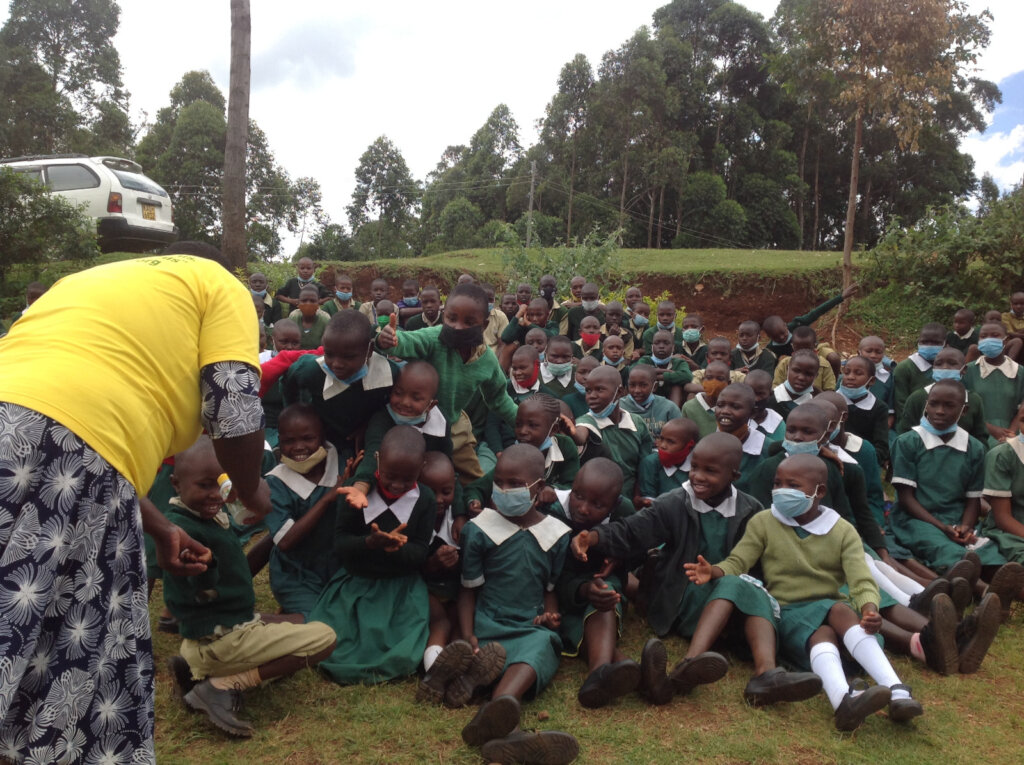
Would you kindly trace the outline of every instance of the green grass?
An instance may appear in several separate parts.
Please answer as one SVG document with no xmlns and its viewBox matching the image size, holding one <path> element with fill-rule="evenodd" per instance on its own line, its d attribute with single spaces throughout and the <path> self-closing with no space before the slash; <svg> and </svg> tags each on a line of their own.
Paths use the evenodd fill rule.
<svg viewBox="0 0 1024 765">
<path fill-rule="evenodd" d="M 1018 658 L 1024 653 L 1024 618 L 1019 611 L 1002 631 L 978 675 L 942 678 L 903 657 L 893 657 L 894 668 L 925 706 L 925 715 L 909 725 L 896 726 L 881 715 L 869 719 L 856 734 L 839 735 L 832 726 L 831 709 L 823 695 L 802 703 L 757 710 L 744 705 L 741 694 L 752 666 L 734 659 L 727 678 L 664 707 L 649 707 L 635 695 L 603 710 L 584 710 L 574 696 L 586 673 L 580 659 L 564 659 L 555 680 L 538 699 L 524 704 L 524 728 L 568 730 L 581 741 L 580 763 L 786 763 L 792 765 L 827 763 L 975 763 L 981 755 L 990 763 L 1019 762 L 1024 756 L 1024 721 L 1017 712 L 1024 689 L 1024 671 Z M 258 732 L 251 740 L 232 740 L 216 731 L 203 715 L 190 713 L 173 697 L 164 662 L 178 648 L 178 638 L 154 632 L 157 659 L 156 746 L 160 763 L 340 763 L 480 763 L 479 753 L 461 743 L 460 731 L 475 710 L 453 710 L 416 704 L 414 679 L 377 686 L 338 687 L 307 670 L 246 694 L 245 715 L 255 723 Z M 626 616 L 622 647 L 635 659 L 650 632 L 632 610 Z M 258 608 L 274 610 L 265 570 L 257 579 Z M 686 649 L 683 639 L 668 639 L 670 662 L 680 659 Z M 159 586 L 151 604 L 154 628 L 161 601 Z"/>
</svg>

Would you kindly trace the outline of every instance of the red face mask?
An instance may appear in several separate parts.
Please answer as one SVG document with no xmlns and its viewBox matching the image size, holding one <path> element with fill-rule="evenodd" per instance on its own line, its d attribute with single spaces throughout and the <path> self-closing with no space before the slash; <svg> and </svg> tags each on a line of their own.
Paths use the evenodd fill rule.
<svg viewBox="0 0 1024 765">
<path fill-rule="evenodd" d="M 581 332 L 580 336 L 584 344 L 588 346 L 594 346 L 599 342 L 600 338 L 600 333 L 595 333 Z"/>
<path fill-rule="evenodd" d="M 530 377 L 520 383 L 521 386 L 525 388 L 531 388 L 537 381 L 539 374 L 539 361 L 534 362 L 533 370 Z"/>
<path fill-rule="evenodd" d="M 403 496 L 405 492 L 397 494 L 394 494 L 385 489 L 381 481 L 379 471 L 378 469 L 374 474 L 377 484 L 377 490 L 383 499 L 390 504 Z M 414 484 L 412 488 L 415 488 L 416 484 Z"/>
<path fill-rule="evenodd" d="M 658 453 L 659 461 L 663 467 L 678 467 L 684 463 L 695 445 L 695 440 L 691 440 L 685 445 L 681 451 L 675 452 L 668 452 L 659 448 Z"/>
</svg>

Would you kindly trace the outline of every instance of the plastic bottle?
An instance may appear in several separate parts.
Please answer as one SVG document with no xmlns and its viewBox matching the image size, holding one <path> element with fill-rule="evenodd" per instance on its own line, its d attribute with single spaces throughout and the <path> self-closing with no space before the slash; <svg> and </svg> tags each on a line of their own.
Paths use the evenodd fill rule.
<svg viewBox="0 0 1024 765">
<path fill-rule="evenodd" d="M 228 499 L 233 489 L 233 482 L 226 473 L 222 473 L 218 478 L 220 493 L 225 503 L 225 508 L 237 524 L 245 524 L 250 522 L 251 514 L 248 510 L 241 502 L 236 500 L 229 502 Z"/>
</svg>

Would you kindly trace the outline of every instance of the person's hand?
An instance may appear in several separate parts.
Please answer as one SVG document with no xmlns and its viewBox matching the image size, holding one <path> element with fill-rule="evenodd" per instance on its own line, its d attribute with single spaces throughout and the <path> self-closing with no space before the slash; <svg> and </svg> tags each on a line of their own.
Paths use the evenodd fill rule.
<svg viewBox="0 0 1024 765">
<path fill-rule="evenodd" d="M 371 531 L 366 538 L 366 546 L 372 549 L 382 550 L 386 552 L 395 552 L 408 541 L 408 538 L 401 532 L 406 529 L 406 524 L 401 524 L 394 530 L 390 532 L 382 531 L 376 523 L 371 523 Z"/>
<path fill-rule="evenodd" d="M 540 504 L 551 504 L 557 501 L 557 496 L 555 491 L 552 487 L 545 485 L 540 492 L 538 502 Z"/>
<path fill-rule="evenodd" d="M 620 560 L 613 558 L 605 558 L 601 567 L 598 571 L 593 574 L 594 579 L 603 579 L 607 577 L 620 565 Z"/>
<path fill-rule="evenodd" d="M 635 509 L 639 511 L 640 510 L 653 504 L 652 500 L 650 498 L 638 496 L 635 496 L 632 501 Z"/>
<path fill-rule="evenodd" d="M 473 650 L 473 653 L 477 653 L 479 650 L 479 645 L 477 637 L 473 634 L 463 637 L 469 643 Z"/>
<path fill-rule="evenodd" d="M 555 632 L 560 627 L 561 621 L 561 613 L 546 611 L 534 618 L 533 623 L 536 625 L 545 627 Z"/>
<path fill-rule="evenodd" d="M 593 607 L 599 611 L 611 611 L 621 600 L 621 595 L 612 588 L 602 578 L 596 578 L 587 585 L 587 592 L 586 596 Z"/>
<path fill-rule="evenodd" d="M 196 576 L 206 571 L 208 565 L 212 560 L 212 554 L 210 550 L 190 537 L 186 532 L 179 527 L 171 524 L 160 535 L 153 535 L 156 546 L 157 563 L 162 570 L 174 576 Z"/>
<path fill-rule="evenodd" d="M 529 322 L 526 317 L 527 310 L 527 306 L 524 304 L 520 305 L 515 317 L 518 321 L 521 326 L 525 327 L 529 325 Z"/>
<path fill-rule="evenodd" d="M 243 497 L 239 496 L 239 500 L 250 513 L 250 516 L 244 519 L 244 523 L 256 523 L 262 519 L 270 513 L 272 509 L 269 486 L 264 478 L 260 478 L 259 482 L 254 493 L 247 497 Z"/>
<path fill-rule="evenodd" d="M 1016 437 L 1016 433 L 1011 429 L 994 426 L 992 428 L 995 432 L 994 434 L 997 440 L 1001 442 L 1010 441 Z"/>
<path fill-rule="evenodd" d="M 696 563 L 684 563 L 684 570 L 690 581 L 695 584 L 702 585 L 710 581 L 712 577 L 712 567 L 703 556 L 698 555 Z"/>
<path fill-rule="evenodd" d="M 951 527 L 955 537 L 955 541 L 965 546 L 976 542 L 977 538 L 972 528 L 962 525 L 955 525 Z"/>
<path fill-rule="evenodd" d="M 459 553 L 458 549 L 450 545 L 442 545 L 435 553 L 439 562 L 447 569 L 452 569 L 458 564 L 459 558 Z"/>
<path fill-rule="evenodd" d="M 956 543 L 961 545 L 965 545 L 958 526 L 955 526 L 947 524 L 942 524 L 940 529 L 947 538 Z"/>
<path fill-rule="evenodd" d="M 560 414 L 557 422 L 560 429 L 567 435 L 575 439 L 576 433 L 576 425 L 568 415 Z"/>
<path fill-rule="evenodd" d="M 348 503 L 353 507 L 357 509 L 361 509 L 368 506 L 368 500 L 366 494 L 354 486 L 341 486 L 336 490 L 338 495 L 345 498 Z"/>
<path fill-rule="evenodd" d="M 468 501 L 467 508 L 470 513 L 475 516 L 481 512 L 483 508 L 483 506 L 480 500 L 475 499 Z"/>
<path fill-rule="evenodd" d="M 389 323 L 381 329 L 377 337 L 377 345 L 383 350 L 388 350 L 397 347 L 398 341 L 396 329 L 397 321 L 397 316 L 392 314 L 389 319 Z"/>
<path fill-rule="evenodd" d="M 459 516 L 453 519 L 451 531 L 451 535 L 454 542 L 459 543 L 461 542 L 461 533 L 463 528 L 468 521 L 469 520 L 467 516 Z"/>
<path fill-rule="evenodd" d="M 860 624 L 866 633 L 870 635 L 876 634 L 879 630 L 882 624 L 882 618 L 873 604 L 867 604 L 862 610 Z"/>
<path fill-rule="evenodd" d="M 591 545 L 590 534 L 593 532 L 587 531 L 582 531 L 573 538 L 571 544 L 571 550 L 574 556 L 579 560 L 584 562 L 588 561 L 587 552 Z"/>
<path fill-rule="evenodd" d="M 859 284 L 853 282 L 850 286 L 843 290 L 842 294 L 842 298 L 844 301 L 848 299 L 854 295 L 859 289 Z"/>
<path fill-rule="evenodd" d="M 339 487 L 353 476 L 358 466 L 364 458 L 365 451 L 360 449 L 355 456 L 347 459 L 343 473 L 339 476 L 338 483 Z"/>
</svg>

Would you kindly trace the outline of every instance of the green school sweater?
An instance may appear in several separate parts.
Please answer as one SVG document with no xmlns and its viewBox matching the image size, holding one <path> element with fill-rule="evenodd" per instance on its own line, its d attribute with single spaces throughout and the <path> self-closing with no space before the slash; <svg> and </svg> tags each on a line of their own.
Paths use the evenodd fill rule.
<svg viewBox="0 0 1024 765">
<path fill-rule="evenodd" d="M 639 416 L 623 411 L 620 406 L 621 419 L 617 424 L 606 418 L 599 423 L 589 411 L 578 417 L 576 423 L 577 427 L 586 427 L 591 433 L 590 439 L 597 439 L 608 452 L 612 460 L 619 464 L 622 469 L 624 478 L 621 494 L 628 498 L 633 497 L 640 461 L 653 450 L 653 442 L 645 424 Z"/>
<path fill-rule="evenodd" d="M 739 370 L 745 367 L 750 371 L 758 370 L 762 370 L 774 376 L 775 369 L 777 362 L 777 358 L 772 351 L 766 348 L 758 348 L 753 354 L 749 356 L 736 346 L 731 353 L 731 369 Z"/>
<path fill-rule="evenodd" d="M 558 323 L 549 320 L 543 328 L 535 324 L 521 325 L 517 319 L 509 322 L 508 326 L 504 329 L 500 337 L 501 341 L 506 344 L 510 344 L 515 342 L 521 345 L 525 344 L 526 334 L 532 329 L 542 329 L 549 338 L 558 334 L 559 327 Z"/>
<path fill-rule="evenodd" d="M 926 369 L 922 370 L 916 365 L 914 359 L 920 357 L 915 353 L 910 357 L 898 363 L 892 372 L 893 384 L 893 397 L 896 420 L 900 419 L 907 399 L 914 391 L 920 389 L 933 382 L 932 373 L 932 365 L 929 363 Z"/>
<path fill-rule="evenodd" d="M 648 354 L 640 358 L 637 363 L 651 366 L 664 371 L 660 385 L 665 385 L 669 386 L 678 385 L 682 386 L 692 382 L 693 376 L 689 366 L 683 359 L 671 358 L 667 366 L 660 366 L 655 363 L 652 356 Z"/>
<path fill-rule="evenodd" d="M 406 321 L 404 329 L 407 331 L 413 331 L 432 326 L 439 326 L 442 320 L 440 311 L 435 320 L 430 324 L 423 313 L 417 314 L 411 317 Z"/>
<path fill-rule="evenodd" d="M 619 402 L 623 410 L 641 417 L 650 432 L 652 439 L 660 438 L 660 433 L 666 422 L 681 416 L 680 409 L 672 402 L 663 396 L 654 394 L 651 402 L 646 408 L 642 408 L 634 402 L 631 396 L 624 396 Z"/>
<path fill-rule="evenodd" d="M 672 332 L 673 335 L 674 353 L 685 353 L 690 356 L 699 364 L 703 362 L 703 358 L 699 360 L 694 356 L 692 356 L 684 346 L 682 329 L 675 326 Z M 656 333 L 663 330 L 656 323 L 643 333 L 643 351 L 645 355 L 650 355 L 652 351 L 653 340 Z M 704 349 L 704 356 L 706 356 L 705 344 L 700 344 L 696 350 L 697 353 Z"/>
<path fill-rule="evenodd" d="M 569 309 L 566 317 L 567 321 L 567 333 L 570 339 L 574 341 L 580 339 L 580 324 L 585 317 L 592 316 L 597 318 L 599 326 L 605 323 L 604 312 L 600 309 L 587 313 L 582 306 L 577 306 Z"/>
</svg>

